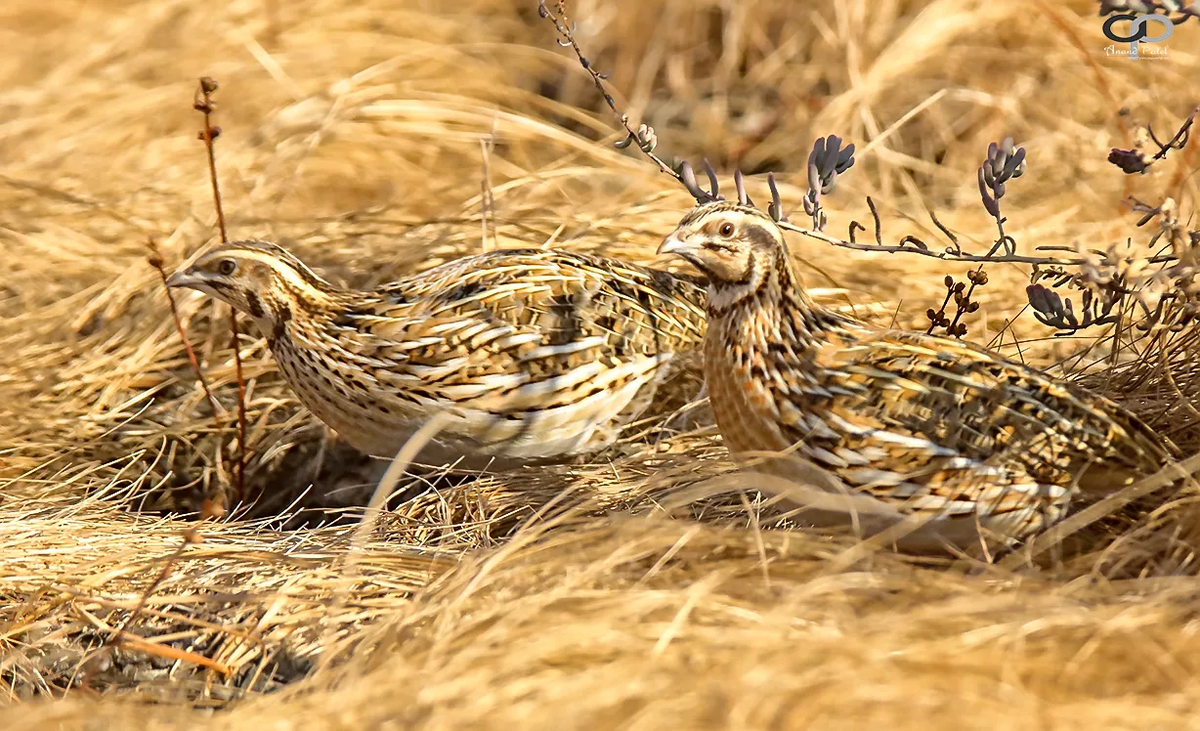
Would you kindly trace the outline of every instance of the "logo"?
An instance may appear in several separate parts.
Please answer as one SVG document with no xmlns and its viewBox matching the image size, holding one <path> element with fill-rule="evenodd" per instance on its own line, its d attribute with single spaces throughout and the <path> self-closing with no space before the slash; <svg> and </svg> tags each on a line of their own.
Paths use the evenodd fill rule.
<svg viewBox="0 0 1200 731">
<path fill-rule="evenodd" d="M 1118 43 L 1129 43 L 1128 51 L 1120 50 L 1114 45 L 1106 47 L 1106 55 L 1127 55 L 1132 59 L 1142 58 L 1139 52 L 1139 43 L 1157 44 L 1173 36 L 1175 25 L 1167 15 L 1149 14 L 1117 13 L 1108 17 L 1103 24 L 1102 29 L 1105 36 Z M 1148 47 L 1146 57 L 1153 58 L 1166 58 L 1166 45 L 1159 47 Z M 1115 25 L 1121 21 L 1129 21 L 1128 34 L 1122 35 L 1116 31 Z M 1157 35 L 1151 36 L 1147 26 L 1151 23 L 1158 23 L 1162 29 Z"/>
</svg>

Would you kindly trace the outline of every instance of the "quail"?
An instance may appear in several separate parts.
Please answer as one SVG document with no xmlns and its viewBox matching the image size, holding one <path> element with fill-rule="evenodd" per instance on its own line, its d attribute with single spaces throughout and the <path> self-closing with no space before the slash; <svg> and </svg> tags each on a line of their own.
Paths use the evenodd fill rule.
<svg viewBox="0 0 1200 731">
<path fill-rule="evenodd" d="M 854 495 L 871 497 L 900 514 L 945 525 L 968 522 L 1011 544 L 1047 527 L 1065 514 L 1074 496 L 1116 488 L 1160 467 L 1174 448 L 1113 402 L 1025 365 L 956 339 L 873 327 L 814 303 L 798 278 L 781 230 L 770 217 L 747 205 L 720 201 L 703 204 L 689 212 L 657 251 L 690 261 L 709 278 L 704 356 L 705 383 L 723 441 L 738 463 L 756 462 L 758 471 L 784 478 L 797 474 L 788 459 L 799 458 L 833 476 Z"/>
<path fill-rule="evenodd" d="M 436 412 L 448 413 L 448 425 L 421 455 L 422 462 L 505 468 L 543 460 L 554 461 L 601 450 L 619 438 L 621 428 L 647 409 L 658 386 L 684 354 L 699 354 L 705 326 L 703 281 L 597 256 L 542 249 L 500 250 L 462 258 L 366 292 L 338 287 L 323 279 L 285 249 L 270 242 L 251 240 L 221 244 L 169 278 L 168 286 L 193 288 L 225 302 L 250 318 L 265 337 L 281 373 L 304 405 L 354 447 L 369 454 L 390 457 Z"/>
</svg>

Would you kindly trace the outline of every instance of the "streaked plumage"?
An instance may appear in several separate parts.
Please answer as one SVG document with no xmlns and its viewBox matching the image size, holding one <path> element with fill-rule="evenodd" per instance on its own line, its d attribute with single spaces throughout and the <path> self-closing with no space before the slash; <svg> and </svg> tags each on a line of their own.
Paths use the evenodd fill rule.
<svg viewBox="0 0 1200 731">
<path fill-rule="evenodd" d="M 432 414 L 447 411 L 453 419 L 421 459 L 475 466 L 557 458 L 599 450 L 615 441 L 621 427 L 643 411 L 678 354 L 698 350 L 704 331 L 703 282 L 605 258 L 548 250 L 506 250 L 462 258 L 368 292 L 335 288 L 279 246 L 258 240 L 220 245 L 171 278 L 171 285 L 193 287 L 219 298 L 251 317 L 267 338 L 281 373 L 307 407 L 360 451 L 390 457 Z"/>
<path fill-rule="evenodd" d="M 1116 404 L 997 354 L 954 339 L 875 328 L 812 303 L 794 271 L 780 230 L 771 219 L 754 209 L 725 202 L 705 205 L 689 213 L 658 251 L 682 256 L 710 275 L 705 349 L 705 373 L 710 400 L 724 441 L 735 458 L 745 462 L 752 452 L 791 452 L 833 473 L 851 488 L 881 500 L 902 513 L 976 522 L 1009 538 L 1022 538 L 1060 519 L 1077 492 L 1110 489 L 1159 468 L 1172 449 Z M 778 458 L 760 468 L 785 477 L 795 472 Z"/>
</svg>

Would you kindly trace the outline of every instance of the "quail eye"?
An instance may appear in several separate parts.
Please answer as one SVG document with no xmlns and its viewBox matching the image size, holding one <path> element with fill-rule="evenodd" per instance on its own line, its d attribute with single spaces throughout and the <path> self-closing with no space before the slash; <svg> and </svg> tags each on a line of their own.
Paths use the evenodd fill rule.
<svg viewBox="0 0 1200 731">
<path fill-rule="evenodd" d="M 237 263 L 232 259 L 227 258 L 219 261 L 217 266 L 217 270 L 220 275 L 227 276 L 231 275 L 237 270 Z"/>
<path fill-rule="evenodd" d="M 726 222 L 719 227 L 719 232 L 721 236 L 728 238 L 733 236 L 735 228 L 732 223 Z"/>
</svg>

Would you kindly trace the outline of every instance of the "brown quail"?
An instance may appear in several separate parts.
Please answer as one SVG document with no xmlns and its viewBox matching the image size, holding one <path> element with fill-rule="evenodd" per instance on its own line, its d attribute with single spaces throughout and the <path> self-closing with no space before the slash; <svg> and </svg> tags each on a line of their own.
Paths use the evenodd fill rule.
<svg viewBox="0 0 1200 731">
<path fill-rule="evenodd" d="M 950 522 L 968 521 L 1012 540 L 1028 536 L 1062 517 L 1074 495 L 1123 485 L 1160 467 L 1173 450 L 1130 414 L 1108 400 L 992 352 L 955 339 L 873 327 L 813 303 L 797 277 L 781 231 L 773 220 L 752 207 L 722 201 L 703 205 L 689 213 L 658 250 L 690 261 L 710 278 L 704 351 L 706 386 L 723 440 L 736 460 L 747 462 L 753 453 L 789 453 L 838 477 L 853 493 L 870 496 L 903 514 Z M 794 465 L 779 457 L 760 464 L 759 470 L 782 477 L 795 476 Z"/>
<path fill-rule="evenodd" d="M 170 278 L 169 285 L 194 288 L 226 302 L 251 318 L 265 336 L 282 374 L 306 406 L 358 450 L 390 458 L 433 413 L 448 412 L 451 422 L 422 455 L 422 461 L 455 462 L 464 467 L 503 466 L 568 457 L 601 449 L 616 441 L 621 427 L 643 412 L 680 353 L 698 352 L 704 331 L 703 282 L 595 256 L 548 250 L 503 250 L 462 258 L 370 291 L 345 290 L 330 284 L 281 247 L 261 240 L 222 244 Z"/>
</svg>

